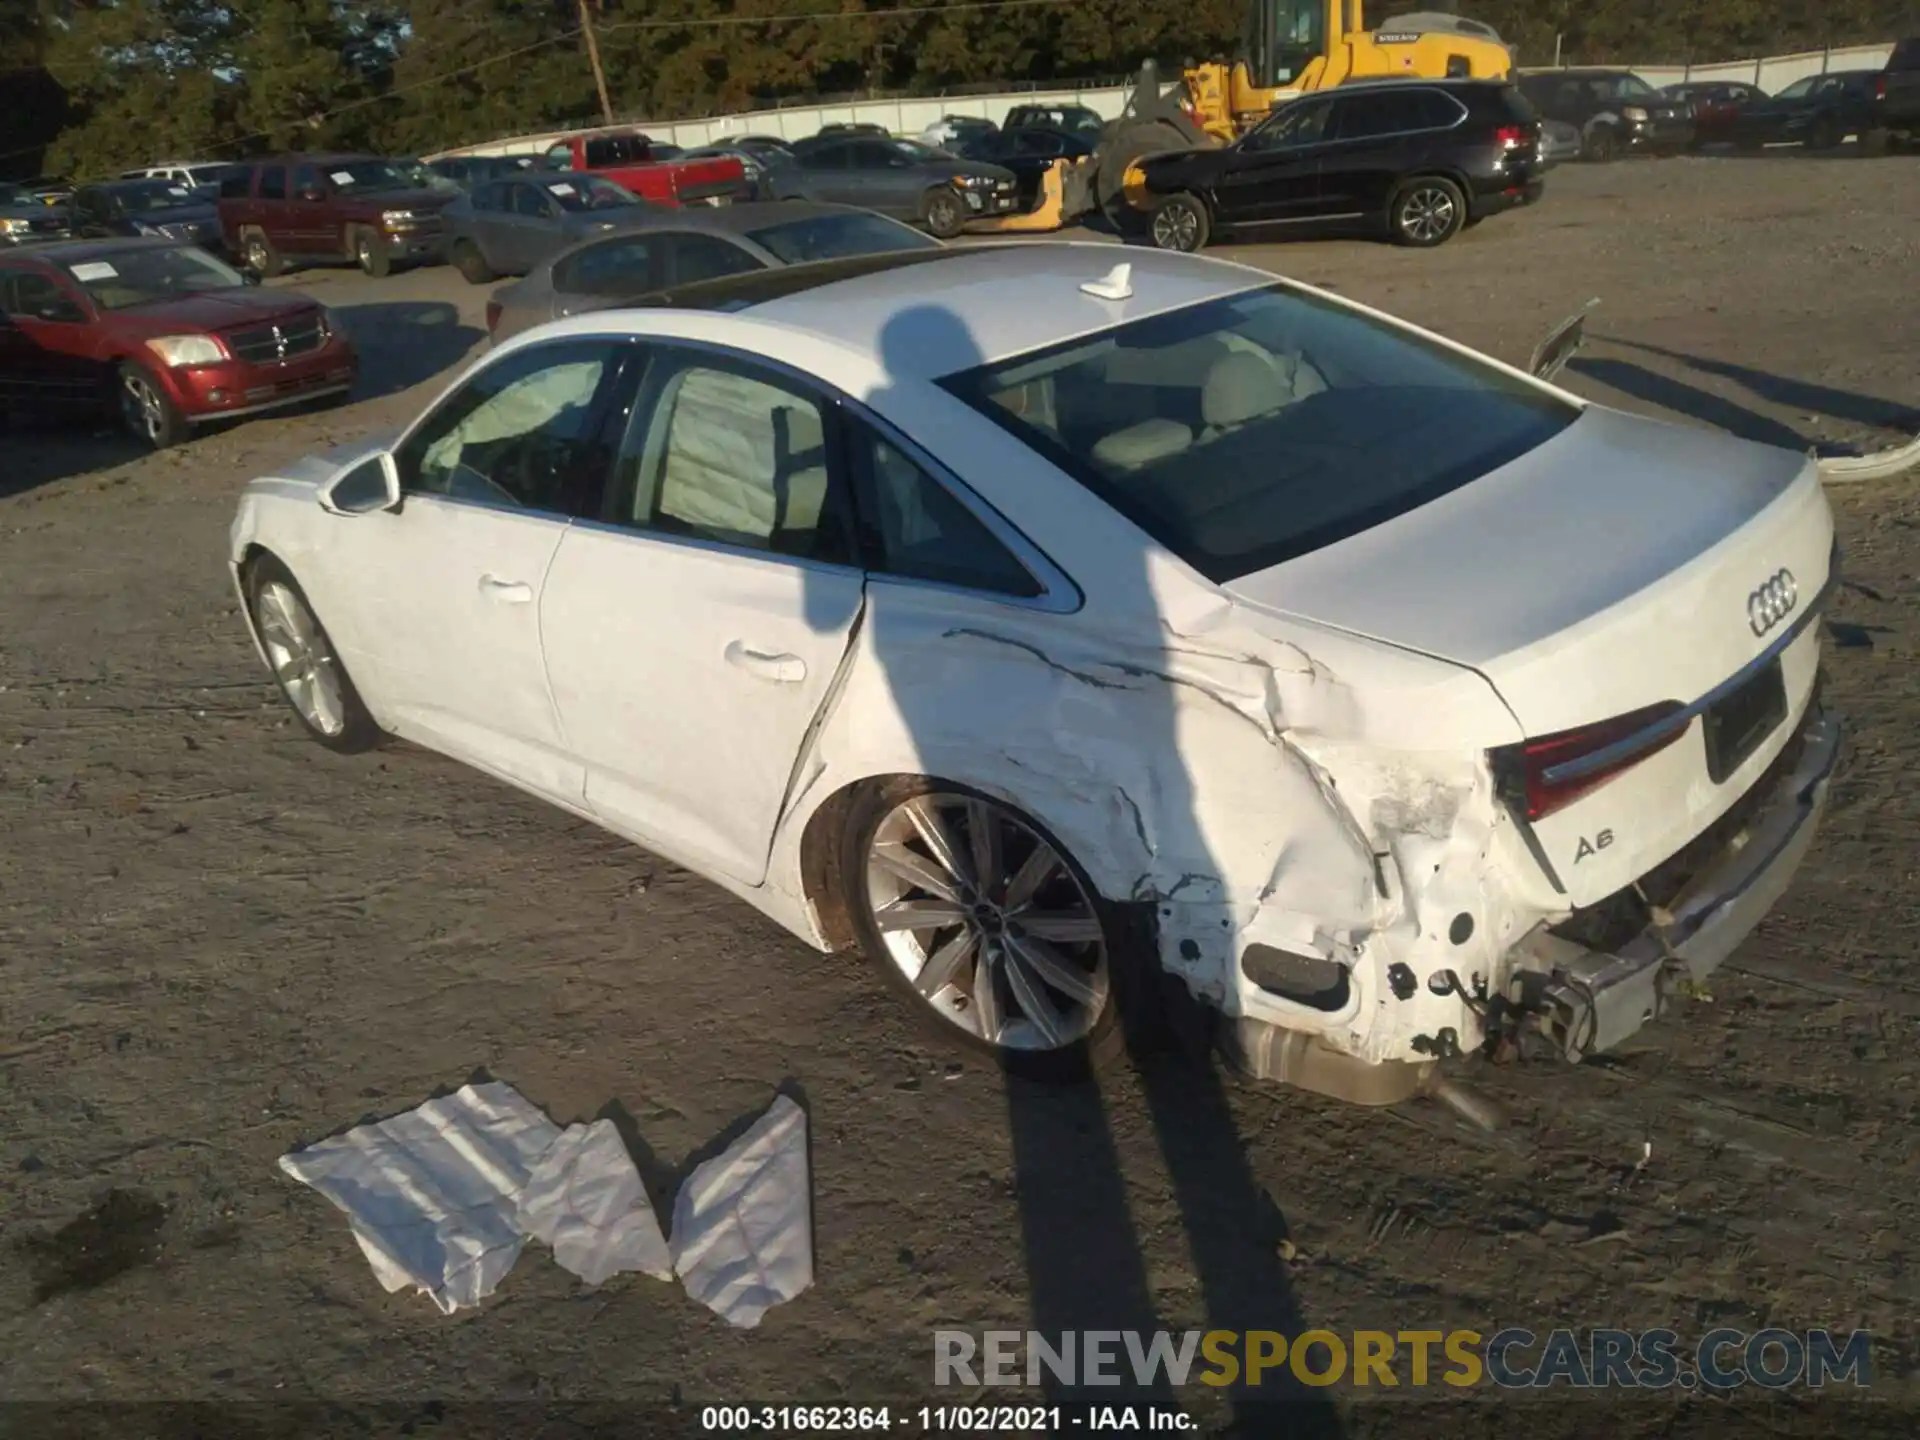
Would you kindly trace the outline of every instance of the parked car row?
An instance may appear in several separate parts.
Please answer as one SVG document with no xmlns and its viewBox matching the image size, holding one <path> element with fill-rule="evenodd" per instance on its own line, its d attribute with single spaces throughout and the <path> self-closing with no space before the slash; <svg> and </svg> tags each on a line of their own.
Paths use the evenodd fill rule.
<svg viewBox="0 0 1920 1440">
<path fill-rule="evenodd" d="M 1775 144 L 1799 144 L 1811 149 L 1833 149 L 1852 137 L 1897 148 L 1920 137 L 1920 38 L 1899 42 L 1884 68 L 1833 71 L 1799 79 L 1771 95 L 1755 84 L 1722 80 L 1687 81 L 1658 89 L 1631 72 L 1600 69 L 1570 69 L 1521 75 L 1518 84 L 1542 118 L 1573 127 L 1580 133 L 1582 159 L 1601 163 L 1631 152 L 1675 153 L 1723 145 L 1752 150 Z"/>
</svg>

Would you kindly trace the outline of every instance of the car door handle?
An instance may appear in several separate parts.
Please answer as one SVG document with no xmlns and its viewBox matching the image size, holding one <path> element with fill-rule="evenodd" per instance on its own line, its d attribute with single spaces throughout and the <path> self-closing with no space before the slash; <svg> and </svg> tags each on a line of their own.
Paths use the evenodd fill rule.
<svg viewBox="0 0 1920 1440">
<path fill-rule="evenodd" d="M 509 604 L 527 604 L 534 598 L 531 584 L 497 579 L 490 575 L 483 575 L 478 583 L 481 595 L 498 603 Z"/>
<path fill-rule="evenodd" d="M 752 649 L 736 639 L 727 645 L 724 654 L 728 663 L 749 673 L 776 683 L 795 684 L 803 680 L 807 672 L 806 665 L 800 657 L 790 654 L 770 654 Z"/>
</svg>

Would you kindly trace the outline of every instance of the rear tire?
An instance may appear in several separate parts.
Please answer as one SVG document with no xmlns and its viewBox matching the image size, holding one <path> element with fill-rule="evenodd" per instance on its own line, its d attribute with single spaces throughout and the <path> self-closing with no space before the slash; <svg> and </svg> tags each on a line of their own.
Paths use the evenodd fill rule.
<svg viewBox="0 0 1920 1440">
<path fill-rule="evenodd" d="M 360 753 L 376 747 L 385 738 L 365 705 L 306 596 L 284 564 L 272 554 L 262 554 L 248 568 L 244 577 L 249 613 L 281 693 L 306 733 L 324 747 L 342 754 Z"/>
<path fill-rule="evenodd" d="M 368 228 L 362 227 L 354 232 L 352 239 L 352 252 L 356 263 L 363 273 L 372 278 L 386 278 L 392 271 L 392 257 L 384 239 Z"/>
<path fill-rule="evenodd" d="M 1396 192 L 1389 206 L 1388 216 L 1391 235 L 1396 244 L 1416 248 L 1433 248 L 1445 243 L 1464 227 L 1468 213 L 1467 201 L 1459 186 L 1445 177 L 1429 176 L 1408 180 Z"/>
<path fill-rule="evenodd" d="M 866 786 L 848 807 L 843 830 L 840 872 L 845 908 L 862 949 L 893 992 L 905 1000 L 923 1026 L 950 1046 L 994 1059 L 1004 1071 L 1034 1080 L 1082 1080 L 1123 1050 L 1122 993 L 1140 960 L 1136 931 L 1098 893 L 1073 857 L 1042 826 L 1007 804 L 963 787 L 916 776 Z M 885 933 L 878 913 L 903 904 L 950 908 L 957 915 L 983 914 L 985 919 L 934 920 L 910 930 L 893 918 Z M 953 850 L 954 865 L 943 864 L 912 818 L 909 806 L 931 815 Z M 977 820 L 996 837 L 987 853 L 996 868 L 976 890 L 981 853 L 971 830 Z M 1028 895 L 1013 895 L 1028 867 L 1043 846 L 1052 856 Z M 1025 1001 L 1037 994 L 1061 1040 L 1055 1044 L 1031 1018 Z M 1039 970 L 1020 958 L 1043 925 L 1048 928 Z M 890 853 L 931 882 L 913 882 L 883 862 Z M 920 983 L 934 964 L 944 967 L 923 993 Z M 938 893 L 943 888 L 965 900 L 947 903 Z M 1042 972 L 1047 968 L 1067 985 L 1062 989 Z"/>
<path fill-rule="evenodd" d="M 478 285 L 489 283 L 498 277 L 475 244 L 465 238 L 455 242 L 450 255 L 454 266 L 469 284 Z"/>
<path fill-rule="evenodd" d="M 949 187 L 943 186 L 930 191 L 923 201 L 922 211 L 923 219 L 930 233 L 943 240 L 955 239 L 963 232 L 966 221 L 966 209 L 958 194 Z"/>
<path fill-rule="evenodd" d="M 274 278 L 284 271 L 284 260 L 263 231 L 256 229 L 243 234 L 241 246 L 243 264 L 263 280 Z"/>
<path fill-rule="evenodd" d="M 1168 197 L 1156 208 L 1149 223 L 1149 235 L 1156 248 L 1182 253 L 1196 253 L 1207 246 L 1211 233 L 1210 217 L 1207 208 L 1198 198 L 1186 193 L 1180 193 Z"/>
</svg>

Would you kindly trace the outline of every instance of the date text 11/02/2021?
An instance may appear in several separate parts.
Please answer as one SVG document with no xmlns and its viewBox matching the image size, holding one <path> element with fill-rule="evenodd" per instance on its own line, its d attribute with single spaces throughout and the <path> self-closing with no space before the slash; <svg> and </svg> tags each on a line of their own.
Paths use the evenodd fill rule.
<svg viewBox="0 0 1920 1440">
<path fill-rule="evenodd" d="M 1060 1434 L 1068 1430 L 1181 1432 L 1199 1428 L 1197 1419 L 1171 1407 L 1121 1404 L 1065 1407 L 1055 1405 L 859 1406 L 842 1405 L 710 1406 L 701 1410 L 702 1431 L 781 1434 L 904 1430 L 910 1433 L 972 1433 L 997 1436 L 1012 1433 Z"/>
</svg>

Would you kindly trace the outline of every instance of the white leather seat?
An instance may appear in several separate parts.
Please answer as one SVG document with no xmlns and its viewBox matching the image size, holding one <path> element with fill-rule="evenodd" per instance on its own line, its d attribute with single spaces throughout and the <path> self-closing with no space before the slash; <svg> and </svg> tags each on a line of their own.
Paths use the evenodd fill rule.
<svg viewBox="0 0 1920 1440">
<path fill-rule="evenodd" d="M 1104 469 L 1133 470 L 1180 453 L 1191 447 L 1194 435 L 1189 427 L 1169 419 L 1155 418 L 1146 420 L 1107 435 L 1091 448 L 1091 458 Z"/>
</svg>

